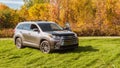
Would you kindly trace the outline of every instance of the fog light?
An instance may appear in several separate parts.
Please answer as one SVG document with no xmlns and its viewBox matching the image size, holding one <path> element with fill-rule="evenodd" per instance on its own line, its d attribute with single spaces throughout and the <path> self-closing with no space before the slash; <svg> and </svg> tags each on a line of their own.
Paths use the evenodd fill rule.
<svg viewBox="0 0 120 68">
<path fill-rule="evenodd" d="M 55 49 L 59 49 L 61 44 L 59 39 L 58 41 L 56 41 L 55 45 Z"/>
</svg>

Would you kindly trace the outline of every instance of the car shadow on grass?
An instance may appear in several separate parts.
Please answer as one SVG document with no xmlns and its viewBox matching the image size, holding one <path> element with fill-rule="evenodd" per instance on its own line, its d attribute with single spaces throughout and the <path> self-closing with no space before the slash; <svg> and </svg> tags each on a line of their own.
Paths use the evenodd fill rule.
<svg viewBox="0 0 120 68">
<path fill-rule="evenodd" d="M 50 53 L 50 54 L 53 53 L 63 54 L 66 53 L 75 53 L 88 52 L 96 52 L 100 50 L 95 48 L 94 48 L 90 45 L 86 45 L 84 46 L 77 46 L 79 47 L 75 49 L 71 49 L 59 50 L 55 50 Z M 37 48 L 31 47 L 27 47 L 26 45 L 25 49 L 26 47 L 29 48 L 34 49 L 37 50 L 35 49 L 40 50 Z"/>
<path fill-rule="evenodd" d="M 78 48 L 74 49 L 61 50 L 55 50 L 54 53 L 61 53 L 59 54 L 66 53 L 75 53 L 88 52 L 96 52 L 100 50 L 92 47 L 93 46 L 88 45 L 86 46 L 79 46 Z"/>
</svg>

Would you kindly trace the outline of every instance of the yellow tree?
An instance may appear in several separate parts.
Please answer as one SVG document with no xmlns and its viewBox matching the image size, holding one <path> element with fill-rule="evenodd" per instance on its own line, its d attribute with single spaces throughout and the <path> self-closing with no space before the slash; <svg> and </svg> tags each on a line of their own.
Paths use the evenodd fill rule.
<svg viewBox="0 0 120 68">
<path fill-rule="evenodd" d="M 28 9 L 27 10 L 26 6 L 22 6 L 20 10 L 17 10 L 17 12 L 19 15 L 21 17 L 25 20 L 29 20 L 29 16 Z"/>
<path fill-rule="evenodd" d="M 49 20 L 49 17 L 50 13 L 49 15 L 50 5 L 47 3 L 43 3 L 45 4 L 36 4 L 29 9 L 28 12 L 31 20 Z"/>
<path fill-rule="evenodd" d="M 0 10 L 10 9 L 9 8 L 9 7 L 1 3 L 0 4 Z"/>
</svg>

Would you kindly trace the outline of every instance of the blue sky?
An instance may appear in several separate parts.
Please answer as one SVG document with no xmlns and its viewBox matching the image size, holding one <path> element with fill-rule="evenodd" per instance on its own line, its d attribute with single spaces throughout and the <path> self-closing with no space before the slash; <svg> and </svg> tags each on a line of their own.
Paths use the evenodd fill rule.
<svg viewBox="0 0 120 68">
<path fill-rule="evenodd" d="M 23 0 L 0 0 L 0 3 L 2 3 L 10 7 L 11 8 L 16 9 L 20 9 L 20 7 L 24 4 Z"/>
</svg>

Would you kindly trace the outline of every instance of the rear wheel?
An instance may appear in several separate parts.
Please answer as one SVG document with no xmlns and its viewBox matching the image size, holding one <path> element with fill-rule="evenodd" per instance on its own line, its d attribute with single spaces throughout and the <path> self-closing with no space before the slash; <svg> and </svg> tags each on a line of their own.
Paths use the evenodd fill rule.
<svg viewBox="0 0 120 68">
<path fill-rule="evenodd" d="M 48 41 L 42 41 L 42 43 L 40 45 L 40 50 L 44 53 L 50 53 L 52 51 L 50 45 Z"/>
<path fill-rule="evenodd" d="M 19 49 L 23 48 L 22 42 L 20 38 L 17 38 L 15 42 L 16 43 L 16 47 Z"/>
</svg>

